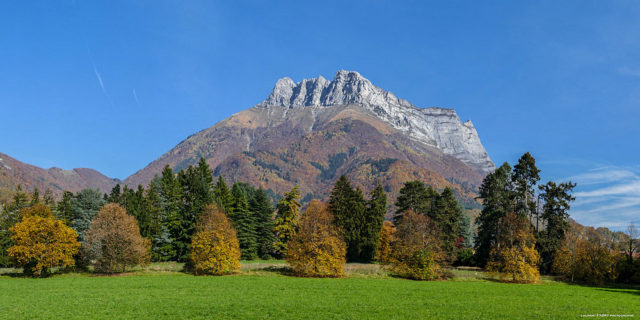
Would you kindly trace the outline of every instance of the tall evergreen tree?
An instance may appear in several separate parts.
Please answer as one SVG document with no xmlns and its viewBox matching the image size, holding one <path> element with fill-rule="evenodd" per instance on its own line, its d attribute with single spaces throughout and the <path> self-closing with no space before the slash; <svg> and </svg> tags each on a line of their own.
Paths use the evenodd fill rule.
<svg viewBox="0 0 640 320">
<path fill-rule="evenodd" d="M 365 260 L 363 256 L 363 235 L 364 231 L 367 227 L 367 221 L 365 221 L 365 201 L 362 191 L 358 188 L 353 189 L 350 182 L 343 174 L 337 181 L 331 193 L 329 204 L 329 209 L 334 215 L 336 225 L 342 230 L 347 247 L 347 261 L 361 261 Z"/>
<path fill-rule="evenodd" d="M 232 210 L 234 202 L 234 199 L 223 177 L 220 175 L 217 182 L 214 187 L 214 198 L 216 203 L 222 208 L 224 212 L 228 214 L 232 214 Z"/>
<path fill-rule="evenodd" d="M 64 191 L 61 199 L 58 203 L 55 211 L 57 219 L 62 220 L 67 226 L 71 226 L 72 216 L 73 216 L 72 205 L 73 193 L 68 191 Z"/>
<path fill-rule="evenodd" d="M 163 225 L 163 236 L 164 242 L 170 243 L 169 248 L 165 247 L 165 253 L 170 257 L 165 260 L 179 260 L 187 255 L 190 243 L 185 241 L 187 238 L 187 231 L 184 227 L 182 221 L 183 204 L 182 199 L 182 191 L 181 186 L 172 169 L 167 164 L 163 169 L 160 181 L 160 197 L 162 200 L 162 209 L 165 221 Z"/>
<path fill-rule="evenodd" d="M 483 208 L 477 220 L 478 232 L 474 243 L 476 259 L 477 263 L 483 268 L 486 264 L 491 250 L 494 243 L 498 242 L 500 235 L 499 220 L 509 212 L 514 211 L 514 201 L 515 197 L 511 180 L 512 172 L 511 166 L 506 161 L 503 165 L 485 177 L 480 188 L 479 197 L 482 200 Z"/>
<path fill-rule="evenodd" d="M 436 201 L 434 213 L 430 215 L 433 222 L 435 222 L 440 232 L 441 240 L 442 242 L 441 247 L 447 255 L 451 258 L 455 257 L 456 242 L 460 232 L 460 221 L 462 217 L 462 210 L 452 190 L 447 186 L 438 197 Z"/>
<path fill-rule="evenodd" d="M 71 201 L 72 207 L 72 221 L 70 226 L 78 233 L 79 239 L 82 243 L 84 240 L 84 234 L 89 228 L 92 220 L 97 214 L 100 209 L 104 204 L 103 195 L 99 190 L 93 189 L 83 189 L 76 194 Z"/>
<path fill-rule="evenodd" d="M 427 215 L 434 210 L 438 194 L 431 186 L 427 187 L 420 181 L 407 181 L 401 190 L 395 204 L 397 208 L 394 218 L 394 221 L 397 225 L 403 214 L 409 210 L 411 210 L 419 214 Z"/>
<path fill-rule="evenodd" d="M 110 193 L 106 198 L 106 202 L 111 203 L 121 203 L 121 188 L 120 184 L 117 184 L 117 185 L 113 187 Z"/>
<path fill-rule="evenodd" d="M 237 183 L 235 183 L 232 188 L 232 193 L 234 200 L 233 213 L 229 216 L 235 226 L 240 247 L 242 254 L 242 258 L 248 260 L 255 259 L 257 256 L 258 241 L 257 240 L 256 221 L 255 217 L 249 209 L 249 203 L 244 188 Z"/>
<path fill-rule="evenodd" d="M 535 187 L 540 179 L 539 173 L 541 171 L 537 168 L 535 160 L 531 154 L 528 152 L 523 154 L 513 169 L 513 176 L 512 176 L 516 199 L 515 206 L 515 212 L 524 216 L 528 216 L 529 220 L 532 221 L 537 212 L 536 207 Z"/>
<path fill-rule="evenodd" d="M 546 184 L 539 187 L 544 204 L 542 210 L 542 218 L 545 223 L 546 227 L 543 231 L 538 232 L 538 237 L 537 248 L 542 260 L 541 270 L 545 273 L 550 272 L 556 252 L 560 247 L 570 226 L 568 210 L 570 209 L 570 204 L 575 198 L 571 194 L 576 183 L 568 182 L 557 184 L 551 181 Z"/>
<path fill-rule="evenodd" d="M 381 183 L 378 182 L 377 186 L 371 191 L 369 200 L 367 202 L 364 219 L 365 223 L 363 232 L 362 243 L 362 252 L 361 257 L 363 261 L 372 261 L 376 256 L 379 238 L 382 227 L 387 210 L 387 196 Z"/>
<path fill-rule="evenodd" d="M 250 210 L 254 213 L 256 221 L 257 249 L 257 253 L 260 258 L 267 259 L 274 253 L 274 244 L 276 240 L 273 230 L 274 226 L 274 209 L 266 193 L 261 189 L 256 190 L 249 203 Z"/>
<path fill-rule="evenodd" d="M 40 203 L 40 200 L 39 189 L 36 187 L 33 192 L 31 196 L 31 206 L 36 205 L 34 204 Z"/>
<path fill-rule="evenodd" d="M 281 258 L 287 255 L 287 242 L 296 234 L 299 220 L 300 209 L 301 205 L 299 201 L 300 197 L 299 187 L 295 186 L 292 190 L 284 194 L 283 198 L 278 203 L 276 207 L 277 212 L 275 222 L 274 231 L 277 240 L 275 246 L 276 255 Z"/>
<path fill-rule="evenodd" d="M 0 212 L 0 267 L 11 267 L 12 263 L 7 251 L 10 247 L 14 245 L 14 242 L 12 238 L 13 233 L 8 229 L 13 226 L 19 221 L 20 215 L 20 209 L 30 206 L 29 195 L 23 191 L 19 184 L 11 202 L 4 206 Z"/>
</svg>

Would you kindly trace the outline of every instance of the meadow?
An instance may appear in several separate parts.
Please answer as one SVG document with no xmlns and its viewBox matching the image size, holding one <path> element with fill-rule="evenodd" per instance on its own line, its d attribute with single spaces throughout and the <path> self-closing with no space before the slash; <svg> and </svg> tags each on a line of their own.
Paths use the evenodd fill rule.
<svg viewBox="0 0 640 320">
<path fill-rule="evenodd" d="M 636 287 L 598 287 L 571 285 L 544 278 L 537 284 L 513 284 L 494 281 L 481 271 L 453 270 L 454 279 L 446 281 L 419 282 L 391 277 L 376 264 L 347 264 L 345 278 L 331 279 L 301 278 L 288 276 L 286 266 L 282 261 L 243 262 L 242 274 L 227 276 L 193 276 L 179 272 L 182 265 L 174 263 L 157 263 L 115 276 L 75 273 L 60 274 L 44 279 L 34 279 L 17 276 L 16 270 L 6 269 L 0 279 L 0 319 L 155 319 L 159 318 L 188 319 L 262 319 L 266 318 L 287 319 L 489 319 L 538 318 L 571 319 L 594 315 L 629 315 L 640 316 L 640 289 Z"/>
</svg>

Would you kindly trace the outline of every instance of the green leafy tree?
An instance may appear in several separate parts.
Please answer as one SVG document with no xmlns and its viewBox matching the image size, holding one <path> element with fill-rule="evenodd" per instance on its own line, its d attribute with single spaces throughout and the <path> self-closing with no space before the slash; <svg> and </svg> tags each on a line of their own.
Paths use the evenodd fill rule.
<svg viewBox="0 0 640 320">
<path fill-rule="evenodd" d="M 299 201 L 300 197 L 299 187 L 295 186 L 292 190 L 284 194 L 284 196 L 278 203 L 276 207 L 277 212 L 275 221 L 274 232 L 276 237 L 275 252 L 278 257 L 284 257 L 287 253 L 287 242 L 296 234 L 299 220 L 300 209 L 301 205 Z"/>
</svg>

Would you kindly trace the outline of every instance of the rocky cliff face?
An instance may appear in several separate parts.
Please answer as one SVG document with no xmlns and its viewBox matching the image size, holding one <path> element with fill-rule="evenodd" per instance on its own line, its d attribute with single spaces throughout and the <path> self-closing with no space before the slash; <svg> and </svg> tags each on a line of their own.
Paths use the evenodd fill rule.
<svg viewBox="0 0 640 320">
<path fill-rule="evenodd" d="M 272 92 L 265 101 L 256 106 L 263 108 L 278 107 L 295 108 L 349 105 L 359 105 L 377 115 L 380 119 L 418 141 L 439 148 L 445 154 L 454 156 L 467 164 L 484 172 L 490 172 L 496 168 L 481 143 L 478 134 L 471 121 L 462 122 L 453 109 L 437 108 L 418 108 L 405 100 L 398 98 L 392 93 L 375 86 L 367 79 L 361 76 L 358 72 L 341 70 L 337 72 L 333 80 L 329 81 L 321 76 L 295 83 L 288 77 L 278 80 Z"/>
</svg>

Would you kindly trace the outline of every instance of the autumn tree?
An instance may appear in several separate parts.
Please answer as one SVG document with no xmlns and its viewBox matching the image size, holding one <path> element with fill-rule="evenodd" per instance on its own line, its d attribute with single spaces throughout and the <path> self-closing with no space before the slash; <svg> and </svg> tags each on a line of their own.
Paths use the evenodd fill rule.
<svg viewBox="0 0 640 320">
<path fill-rule="evenodd" d="M 200 216 L 191 245 L 190 256 L 190 263 L 196 275 L 206 275 L 204 274 L 219 275 L 233 273 L 239 271 L 241 253 L 238 240 L 236 236 L 236 232 L 226 215 L 221 208 L 214 204 L 207 205 L 204 211 Z"/>
<path fill-rule="evenodd" d="M 514 282 L 536 282 L 539 278 L 539 271 L 538 266 L 540 259 L 538 252 L 535 249 L 536 240 L 530 222 L 524 216 L 509 211 L 500 221 L 499 225 L 500 237 L 491 250 L 489 260 L 487 264 L 487 270 L 499 274 L 501 278 L 508 279 Z"/>
<path fill-rule="evenodd" d="M 638 248 L 640 245 L 640 233 L 632 221 L 628 226 L 625 231 L 627 238 L 625 245 L 625 249 L 627 257 L 629 263 L 632 264 L 634 255 L 638 250 Z"/>
<path fill-rule="evenodd" d="M 391 221 L 384 221 L 383 225 L 380 232 L 379 237 L 376 257 L 377 261 L 384 264 L 389 264 L 392 260 L 392 246 L 395 240 L 396 229 Z"/>
<path fill-rule="evenodd" d="M 50 268 L 73 266 L 75 262 L 73 257 L 78 251 L 80 245 L 77 239 L 78 235 L 75 231 L 67 226 L 60 220 L 55 219 L 48 206 L 36 202 L 31 207 L 20 209 L 21 220 L 9 229 L 13 234 L 14 245 L 8 249 L 9 256 L 15 261 L 16 265 L 22 267 L 25 273 L 37 277 L 49 275 Z"/>
<path fill-rule="evenodd" d="M 440 240 L 439 229 L 431 220 L 428 216 L 416 213 L 411 209 L 406 211 L 397 226 L 397 229 L 395 233 L 396 239 L 393 243 L 392 248 L 391 270 L 401 276 L 417 280 L 433 280 L 443 277 L 443 272 L 444 254 L 440 247 Z"/>
<path fill-rule="evenodd" d="M 616 266 L 617 258 L 615 254 L 609 249 L 601 235 L 594 228 L 590 227 L 578 234 L 574 231 L 569 234 L 556 254 L 552 269 L 558 274 L 565 277 L 567 280 L 592 284 L 602 284 L 606 282 L 613 281 L 617 275 Z"/>
<path fill-rule="evenodd" d="M 296 185 L 292 190 L 284 194 L 284 196 L 278 203 L 276 207 L 277 211 L 275 221 L 274 232 L 276 237 L 276 241 L 274 245 L 276 254 L 282 257 L 286 256 L 287 248 L 287 244 L 292 237 L 296 234 L 298 226 L 299 214 L 301 205 L 299 201 L 300 197 L 299 189 Z"/>
<path fill-rule="evenodd" d="M 301 276 L 320 277 L 337 277 L 343 275 L 346 260 L 345 256 L 346 252 L 346 244 L 343 239 L 341 230 L 334 223 L 334 217 L 327 205 L 317 200 L 312 200 L 305 211 L 300 220 L 298 231 L 288 243 L 287 257 L 287 261 L 291 266 L 294 273 Z"/>
<path fill-rule="evenodd" d="M 136 219 L 126 213 L 125 209 L 118 204 L 111 203 L 104 206 L 93 220 L 89 229 L 86 234 L 86 240 L 83 249 L 86 253 L 87 258 L 94 262 L 94 266 L 96 271 L 105 273 L 124 272 L 126 267 L 144 264 L 148 263 L 150 256 L 150 241 L 142 237 Z"/>
</svg>

